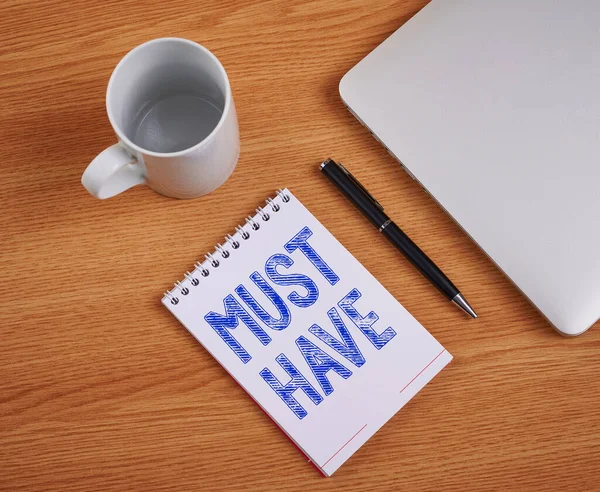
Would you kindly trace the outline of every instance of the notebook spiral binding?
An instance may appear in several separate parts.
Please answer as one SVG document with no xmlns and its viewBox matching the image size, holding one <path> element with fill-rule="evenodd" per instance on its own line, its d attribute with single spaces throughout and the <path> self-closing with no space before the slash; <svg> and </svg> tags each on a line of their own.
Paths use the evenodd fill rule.
<svg viewBox="0 0 600 492">
<path fill-rule="evenodd" d="M 184 279 L 174 283 L 174 288 L 165 292 L 164 297 L 168 298 L 172 305 L 177 305 L 180 301 L 179 295 L 186 296 L 190 293 L 190 289 L 182 284 L 187 279 L 192 287 L 200 285 L 200 279 L 195 275 L 198 273 L 203 277 L 208 277 L 211 272 L 211 268 L 215 269 L 219 267 L 222 260 L 227 260 L 231 255 L 230 249 L 226 249 L 227 244 L 233 250 L 239 249 L 242 243 L 235 238 L 236 233 L 243 241 L 250 239 L 250 233 L 248 229 L 255 231 L 259 230 L 261 226 L 261 221 L 266 222 L 270 220 L 270 213 L 278 213 L 282 207 L 271 198 L 267 198 L 265 207 L 258 206 L 255 216 L 248 216 L 245 220 L 245 224 L 236 226 L 235 233 L 225 236 L 225 245 L 217 244 L 213 253 L 207 253 L 204 260 L 195 262 L 193 271 L 184 273 Z M 280 189 L 276 193 L 283 203 L 288 203 L 290 200 L 290 196 Z"/>
</svg>

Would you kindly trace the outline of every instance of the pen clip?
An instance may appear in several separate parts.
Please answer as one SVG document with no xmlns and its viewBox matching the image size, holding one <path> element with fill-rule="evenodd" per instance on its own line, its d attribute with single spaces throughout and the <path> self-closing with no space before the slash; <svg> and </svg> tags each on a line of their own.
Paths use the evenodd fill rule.
<svg viewBox="0 0 600 492">
<path fill-rule="evenodd" d="M 382 211 L 384 210 L 383 206 L 371 195 L 368 191 L 350 172 L 339 162 L 336 163 L 346 174 L 362 191 L 375 205 L 378 208 Z"/>
</svg>

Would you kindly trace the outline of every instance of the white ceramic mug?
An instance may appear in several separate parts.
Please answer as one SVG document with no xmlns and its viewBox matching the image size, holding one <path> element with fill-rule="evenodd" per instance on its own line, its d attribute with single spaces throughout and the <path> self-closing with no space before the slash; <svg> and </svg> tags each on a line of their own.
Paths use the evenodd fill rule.
<svg viewBox="0 0 600 492">
<path fill-rule="evenodd" d="M 227 74 L 218 59 L 208 50 L 195 42 L 178 38 L 163 38 L 150 41 L 133 49 L 117 65 L 108 84 L 106 102 L 108 117 L 119 141 L 99 154 L 89 165 L 82 176 L 82 184 L 94 196 L 102 199 L 111 197 L 135 185 L 145 183 L 159 193 L 176 198 L 193 198 L 209 193 L 224 183 L 231 174 L 239 157 L 240 145 L 237 118 Z"/>
</svg>

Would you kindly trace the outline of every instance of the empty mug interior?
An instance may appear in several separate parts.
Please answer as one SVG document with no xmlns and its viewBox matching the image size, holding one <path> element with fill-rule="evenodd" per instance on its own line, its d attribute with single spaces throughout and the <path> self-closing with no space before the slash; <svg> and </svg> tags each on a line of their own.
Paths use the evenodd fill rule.
<svg viewBox="0 0 600 492">
<path fill-rule="evenodd" d="M 204 141 L 218 125 L 226 108 L 229 91 L 229 85 L 224 69 L 214 55 L 198 44 L 180 38 L 167 38 L 151 41 L 139 46 L 126 55 L 117 66 L 110 80 L 107 95 L 107 109 L 112 123 L 121 139 L 142 152 L 154 154 L 169 154 L 184 151 Z"/>
</svg>

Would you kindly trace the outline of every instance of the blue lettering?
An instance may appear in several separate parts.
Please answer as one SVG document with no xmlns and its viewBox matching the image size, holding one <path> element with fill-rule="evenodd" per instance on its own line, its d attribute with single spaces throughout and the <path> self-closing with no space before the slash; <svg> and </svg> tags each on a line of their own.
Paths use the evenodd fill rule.
<svg viewBox="0 0 600 492">
<path fill-rule="evenodd" d="M 317 300 L 319 296 L 319 292 L 315 282 L 305 275 L 296 273 L 290 274 L 283 274 L 276 271 L 279 265 L 288 268 L 294 264 L 293 260 L 285 254 L 275 254 L 266 261 L 265 267 L 265 271 L 269 279 L 277 285 L 286 286 L 296 285 L 304 287 L 307 291 L 306 296 L 301 296 L 298 292 L 294 291 L 286 297 L 295 305 L 304 308 L 312 306 Z"/>
<path fill-rule="evenodd" d="M 267 282 L 258 272 L 254 272 L 249 277 L 273 304 L 279 313 L 279 318 L 273 318 L 256 300 L 243 285 L 239 285 L 235 290 L 238 295 L 266 325 L 275 330 L 282 330 L 288 327 L 291 321 L 291 315 L 290 311 L 283 300 L 273 289 Z"/>
<path fill-rule="evenodd" d="M 338 302 L 338 305 L 342 310 L 362 332 L 377 349 L 379 350 L 389 342 L 397 333 L 391 327 L 387 327 L 380 335 L 371 327 L 379 318 L 377 314 L 373 311 L 369 312 L 366 316 L 362 316 L 353 305 L 362 295 L 357 289 L 354 289 Z"/>
<path fill-rule="evenodd" d="M 298 248 L 319 271 L 331 285 L 335 285 L 339 280 L 339 278 L 327 264 L 307 242 L 308 238 L 312 236 L 312 231 L 307 227 L 305 227 L 289 241 L 285 244 L 285 248 L 288 253 L 291 253 Z"/>
<path fill-rule="evenodd" d="M 332 370 L 338 373 L 342 378 L 347 379 L 352 375 L 352 372 L 325 352 L 311 342 L 302 335 L 295 341 L 297 345 L 320 385 L 326 395 L 330 395 L 334 390 L 332 384 L 327 378 L 327 373 Z"/>
<path fill-rule="evenodd" d="M 361 367 L 366 361 L 350 332 L 345 325 L 335 307 L 330 309 L 327 313 L 333 325 L 340 337 L 341 341 L 337 339 L 318 325 L 314 324 L 309 328 L 309 332 L 314 335 L 352 363 L 357 367 Z"/>
<path fill-rule="evenodd" d="M 207 322 L 215 331 L 227 344 L 230 348 L 242 361 L 245 364 L 251 360 L 251 356 L 232 335 L 229 330 L 236 328 L 241 320 L 251 331 L 263 345 L 266 345 L 272 340 L 268 335 L 239 303 L 230 293 L 223 301 L 225 309 L 225 316 L 213 311 L 209 312 L 204 318 Z"/>
<path fill-rule="evenodd" d="M 260 375 L 299 419 L 303 419 L 308 413 L 302 406 L 293 396 L 293 393 L 300 388 L 310 399 L 316 405 L 320 404 L 323 398 L 289 360 L 284 354 L 280 354 L 275 359 L 283 369 L 287 372 L 291 379 L 287 384 L 283 385 L 273 374 L 268 368 L 264 368 L 260 373 Z"/>
</svg>

